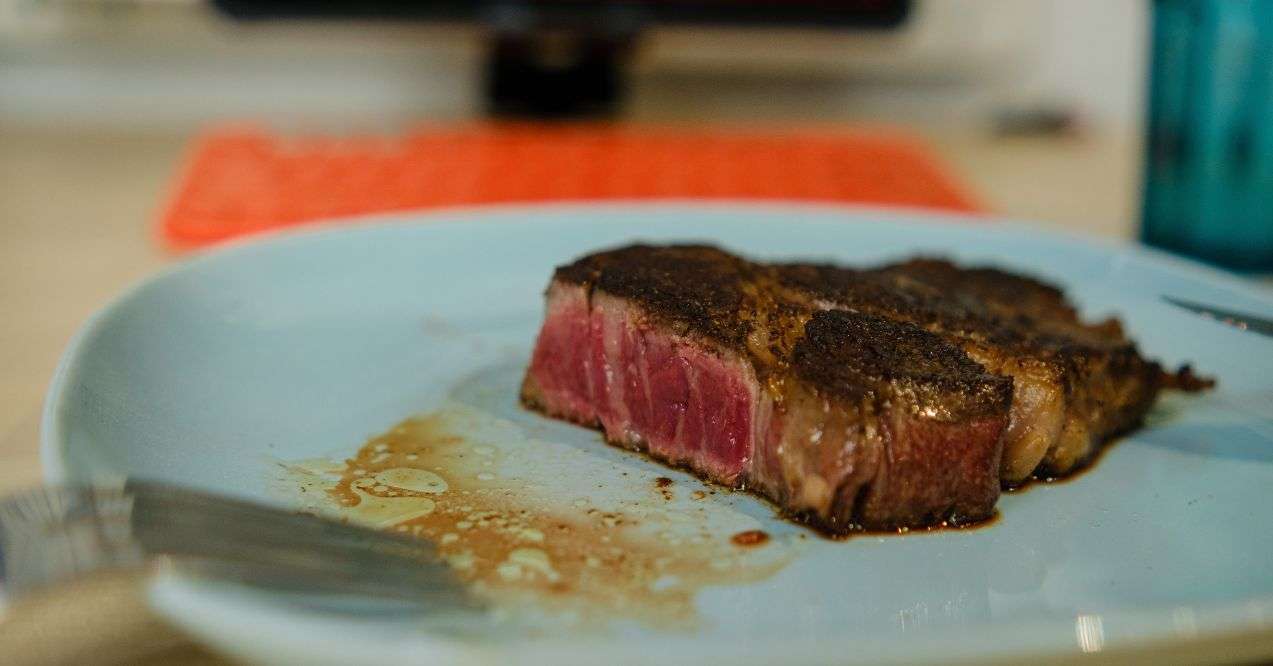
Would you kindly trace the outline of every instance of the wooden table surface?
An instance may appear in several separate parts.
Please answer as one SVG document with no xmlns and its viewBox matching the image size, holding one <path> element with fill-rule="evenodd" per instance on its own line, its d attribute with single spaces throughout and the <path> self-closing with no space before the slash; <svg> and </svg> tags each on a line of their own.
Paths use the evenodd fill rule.
<svg viewBox="0 0 1273 666">
<path fill-rule="evenodd" d="M 152 224 L 189 135 L 182 132 L 63 131 L 0 126 L 0 297 L 6 317 L 0 329 L 0 467 L 0 495 L 40 483 L 37 443 L 41 404 L 49 379 L 68 340 L 90 315 L 131 284 L 178 259 L 157 243 Z M 973 133 L 930 134 L 937 151 L 991 208 L 1006 215 L 1108 237 L 1130 237 L 1136 202 L 1138 144 L 1130 140 L 1085 138 L 994 139 Z M 110 646 L 135 664 L 139 647 L 162 646 L 165 652 L 148 660 L 152 663 L 211 661 L 206 652 L 156 639 L 152 619 L 141 617 L 128 626 L 110 625 Z M 94 645 L 92 654 L 105 660 L 105 647 Z M 0 657 L 6 654 L 0 630 Z M 30 651 L 16 661 L 32 659 Z"/>
</svg>

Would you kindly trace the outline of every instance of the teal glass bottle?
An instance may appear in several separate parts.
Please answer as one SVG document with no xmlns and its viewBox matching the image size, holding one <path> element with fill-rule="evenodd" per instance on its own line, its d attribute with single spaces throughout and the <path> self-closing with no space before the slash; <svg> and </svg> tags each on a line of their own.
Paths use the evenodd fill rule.
<svg viewBox="0 0 1273 666">
<path fill-rule="evenodd" d="M 1148 127 L 1141 236 L 1146 243 L 1239 270 L 1273 272 L 1273 0 L 1154 0 L 1153 11 L 1151 79 L 1148 103 Z"/>
</svg>

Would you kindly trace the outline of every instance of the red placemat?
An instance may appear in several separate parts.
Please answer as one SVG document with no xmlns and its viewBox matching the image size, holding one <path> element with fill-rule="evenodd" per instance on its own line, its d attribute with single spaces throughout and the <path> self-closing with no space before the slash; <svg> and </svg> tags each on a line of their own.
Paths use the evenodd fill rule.
<svg viewBox="0 0 1273 666">
<path fill-rule="evenodd" d="M 283 136 L 260 129 L 221 129 L 199 137 L 160 222 L 163 238 L 177 246 L 197 246 L 247 234 L 329 218 L 379 212 L 501 202 L 670 198 L 762 199 L 866 203 L 934 208 L 970 212 L 981 210 L 919 140 L 895 131 L 803 132 L 715 131 L 632 126 L 479 124 L 426 129 L 393 136 Z"/>
</svg>

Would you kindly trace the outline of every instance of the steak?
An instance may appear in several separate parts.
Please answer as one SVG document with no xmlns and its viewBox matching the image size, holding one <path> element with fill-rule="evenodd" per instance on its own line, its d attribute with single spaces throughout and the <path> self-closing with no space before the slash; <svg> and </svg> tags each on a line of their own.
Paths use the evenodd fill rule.
<svg viewBox="0 0 1273 666">
<path fill-rule="evenodd" d="M 705 246 L 631 247 L 591 255 L 557 270 L 547 292 L 546 315 L 522 389 L 522 402 L 550 415 L 601 429 L 609 442 L 640 451 L 724 485 L 756 491 L 789 512 L 830 533 L 977 521 L 992 515 L 999 492 L 1000 443 L 1009 421 L 1013 380 L 989 373 L 957 346 L 916 325 L 868 313 L 818 308 L 796 291 L 785 288 L 778 271 Z"/>
<path fill-rule="evenodd" d="M 1172 376 L 1141 356 L 1116 320 L 1087 324 L 1058 289 L 1039 281 L 990 268 L 962 268 L 943 260 L 924 258 L 860 270 L 824 264 L 752 262 L 711 246 L 633 246 L 592 254 L 557 269 L 547 291 L 546 314 L 521 391 L 522 403 L 549 415 L 600 429 L 610 443 L 637 450 L 726 486 L 751 490 L 773 501 L 781 509 L 829 533 L 967 523 L 991 516 L 1002 485 L 1011 487 L 1033 476 L 1060 477 L 1085 465 L 1108 439 L 1138 425 L 1163 386 L 1196 390 L 1210 384 L 1185 368 Z"/>
</svg>

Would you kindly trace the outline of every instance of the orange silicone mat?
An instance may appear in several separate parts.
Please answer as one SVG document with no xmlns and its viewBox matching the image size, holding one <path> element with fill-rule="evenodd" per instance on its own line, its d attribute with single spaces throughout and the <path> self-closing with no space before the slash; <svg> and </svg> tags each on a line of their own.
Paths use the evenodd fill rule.
<svg viewBox="0 0 1273 666">
<path fill-rule="evenodd" d="M 980 209 L 919 140 L 898 131 L 741 131 L 630 126 L 479 124 L 422 128 L 393 136 L 290 136 L 253 128 L 214 129 L 198 138 L 161 220 L 161 234 L 173 245 L 189 247 L 321 219 L 380 212 L 490 203 L 665 198 L 755 199 L 869 203 L 975 212 Z"/>
</svg>

